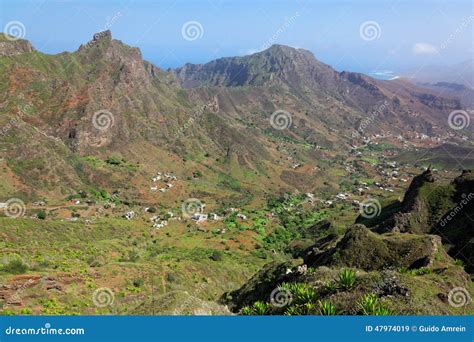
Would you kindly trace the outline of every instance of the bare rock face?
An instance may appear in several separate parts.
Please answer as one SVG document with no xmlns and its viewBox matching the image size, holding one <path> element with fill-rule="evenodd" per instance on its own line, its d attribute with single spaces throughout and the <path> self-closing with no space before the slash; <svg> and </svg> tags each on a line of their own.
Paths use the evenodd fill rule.
<svg viewBox="0 0 474 342">
<path fill-rule="evenodd" d="M 0 57 L 7 57 L 19 55 L 26 53 L 30 53 L 34 51 L 34 49 L 32 45 L 29 41 L 21 39 L 17 40 L 11 40 L 7 39 L 4 35 L 0 34 Z"/>
<path fill-rule="evenodd" d="M 413 179 L 408 189 L 405 194 L 403 201 L 400 204 L 400 209 L 386 219 L 375 226 L 372 230 L 379 233 L 393 232 L 410 233 L 420 234 L 421 233 L 431 233 L 431 227 L 429 223 L 430 217 L 430 211 L 426 199 L 420 196 L 420 190 L 426 183 L 435 183 L 435 178 L 430 168 L 413 178 Z M 357 223 L 365 223 L 358 220 Z"/>
<path fill-rule="evenodd" d="M 438 223 L 433 229 L 433 233 L 438 233 L 443 237 L 444 241 L 448 246 L 448 253 L 454 257 L 463 260 L 466 265 L 465 269 L 470 273 L 474 273 L 474 180 L 474 173 L 470 170 L 464 170 L 461 175 L 454 179 L 452 183 L 455 187 L 455 191 L 453 195 L 454 205 L 449 211 L 445 213 Z"/>
</svg>

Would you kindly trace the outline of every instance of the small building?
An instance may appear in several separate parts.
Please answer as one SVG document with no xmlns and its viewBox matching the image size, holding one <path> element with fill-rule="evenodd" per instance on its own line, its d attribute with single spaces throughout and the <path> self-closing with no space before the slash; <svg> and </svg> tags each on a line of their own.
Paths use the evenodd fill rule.
<svg viewBox="0 0 474 342">
<path fill-rule="evenodd" d="M 131 220 L 135 218 L 135 212 L 133 211 L 131 211 L 126 213 L 122 216 L 128 220 Z"/>
<path fill-rule="evenodd" d="M 201 223 L 207 221 L 208 217 L 208 215 L 206 214 L 196 213 L 192 215 L 191 219 L 197 222 L 197 223 Z"/>
</svg>

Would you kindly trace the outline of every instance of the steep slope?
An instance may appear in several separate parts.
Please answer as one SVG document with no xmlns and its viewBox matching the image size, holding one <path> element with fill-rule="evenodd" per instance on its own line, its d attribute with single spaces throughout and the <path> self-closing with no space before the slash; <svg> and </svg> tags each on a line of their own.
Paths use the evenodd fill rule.
<svg viewBox="0 0 474 342">
<path fill-rule="evenodd" d="M 329 124 L 337 126 L 337 118 L 345 122 L 343 126 L 356 129 L 367 116 L 371 121 L 370 127 L 363 127 L 369 131 L 378 131 L 382 128 L 402 131 L 408 127 L 425 132 L 431 132 L 447 126 L 446 116 L 452 111 L 461 107 L 459 100 L 454 98 L 438 96 L 433 91 L 421 88 L 408 83 L 376 80 L 364 75 L 350 72 L 338 72 L 317 60 L 310 51 L 279 45 L 274 45 L 267 50 L 247 56 L 223 58 L 201 65 L 188 64 L 173 71 L 184 88 L 214 87 L 219 89 L 223 87 L 264 87 L 268 89 L 276 89 L 282 96 L 281 104 L 285 104 L 286 93 L 297 95 L 317 111 L 315 119 L 324 119 L 329 116 L 334 118 Z M 266 94 L 261 102 L 272 99 L 270 94 Z M 346 115 L 360 121 L 358 122 L 347 120 Z M 234 98 L 234 103 L 242 103 L 241 98 Z"/>
<path fill-rule="evenodd" d="M 311 315 L 315 314 L 328 315 L 342 314 L 349 315 L 436 314 L 471 314 L 474 310 L 469 298 L 473 288 L 467 272 L 472 272 L 472 243 L 473 221 L 469 219 L 472 212 L 472 171 L 465 171 L 449 185 L 437 185 L 430 169 L 414 178 L 397 210 L 391 216 L 383 211 L 394 211 L 393 207 L 385 207 L 378 216 L 364 222 L 373 227 L 392 226 L 392 230 L 383 232 L 368 228 L 361 224 L 350 225 L 342 236 L 315 234 L 315 244 L 303 252 L 303 265 L 299 259 L 283 263 L 269 263 L 240 288 L 226 294 L 221 298 L 235 312 L 246 315 Z M 406 228 L 403 232 L 397 225 L 397 217 L 407 213 L 411 215 L 412 220 L 405 220 Z M 460 304 L 454 301 L 454 292 L 460 297 Z M 461 259 L 465 262 L 454 261 L 453 258 Z"/>
<path fill-rule="evenodd" d="M 8 42 L 0 62 L 1 73 L 7 76 L 2 79 L 0 96 L 3 146 L 2 156 L 6 162 L 4 174 L 17 176 L 16 194 L 23 198 L 37 198 L 70 194 L 82 188 L 106 188 L 110 192 L 119 188 L 137 198 L 148 186 L 148 180 L 156 170 L 156 165 L 165 169 L 177 169 L 172 165 L 186 158 L 212 154 L 216 158 L 228 158 L 229 162 L 212 167 L 208 177 L 216 179 L 218 174 L 231 167 L 232 159 L 239 158 L 239 164 L 252 170 L 265 169 L 264 164 L 275 157 L 266 150 L 271 144 L 257 142 L 262 139 L 259 132 L 250 133 L 237 128 L 238 124 L 223 113 L 216 116 L 216 108 L 206 107 L 206 102 L 213 101 L 212 95 L 200 101 L 182 90 L 171 75 L 143 60 L 139 50 L 112 39 L 110 32 L 106 31 L 95 35 L 93 40 L 83 45 L 75 52 L 56 55 L 46 55 L 32 49 L 23 41 Z M 105 160 L 114 153 L 128 161 L 128 166 L 123 168 L 105 166 L 98 168 L 94 158 Z M 182 171 L 198 167 L 194 161 L 188 161 Z M 124 189 L 123 182 L 135 184 L 133 188 Z M 10 178 L 10 185 L 16 180 Z M 16 195 L 8 192 L 3 195 Z M 214 182 L 214 191 L 218 190 Z"/>
<path fill-rule="evenodd" d="M 0 82 L 0 117 L 2 129 L 2 196 L 15 196 L 31 200 L 50 197 L 58 200 L 86 189 L 121 193 L 131 201 L 159 202 L 157 196 L 151 194 L 149 180 L 157 168 L 176 171 L 181 179 L 186 179 L 176 196 L 186 199 L 195 193 L 221 202 L 225 198 L 248 200 L 257 193 L 260 199 L 269 191 L 312 191 L 319 188 L 337 188 L 337 175 L 321 170 L 330 167 L 330 161 L 347 156 L 351 144 L 360 141 L 351 137 L 368 118 L 371 125 L 362 125 L 361 136 L 382 130 L 405 132 L 416 129 L 422 132 L 432 132 L 446 123 L 438 121 L 451 109 L 459 107 L 456 100 L 425 95 L 421 89 L 406 88 L 397 96 L 397 87 L 354 73 L 339 73 L 319 61 L 308 51 L 275 45 L 265 51 L 246 57 L 224 58 L 202 65 L 187 65 L 175 71 L 164 71 L 144 60 L 139 50 L 112 38 L 109 30 L 98 34 L 75 52 L 47 55 L 33 49 L 29 43 L 21 40 L 12 42 L 2 38 L 2 53 L 0 57 L 0 72 L 5 76 Z M 205 175 L 205 181 L 187 186 L 196 170 Z M 285 127 L 276 127 L 271 115 L 282 111 Z M 122 161 L 120 167 L 107 161 L 111 156 Z M 168 196 L 165 202 L 174 203 L 178 198 Z M 417 116 L 409 116 L 416 110 Z"/>
</svg>

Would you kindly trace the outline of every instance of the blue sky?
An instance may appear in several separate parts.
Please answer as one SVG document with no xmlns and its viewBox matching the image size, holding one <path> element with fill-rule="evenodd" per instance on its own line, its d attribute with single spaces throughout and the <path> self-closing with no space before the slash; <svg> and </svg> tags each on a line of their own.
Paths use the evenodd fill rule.
<svg viewBox="0 0 474 342">
<path fill-rule="evenodd" d="M 210 0 L 123 1 L 27 0 L 0 0 L 0 28 L 4 31 L 7 24 L 16 21 L 23 23 L 25 38 L 30 40 L 38 50 L 48 53 L 76 50 L 80 44 L 88 41 L 95 32 L 110 28 L 114 37 L 141 49 L 144 57 L 161 67 L 178 67 L 186 62 L 201 63 L 220 57 L 246 54 L 260 50 L 272 42 L 311 50 L 318 59 L 338 69 L 367 72 L 374 70 L 398 70 L 426 65 L 449 65 L 473 58 L 474 24 L 473 2 L 469 0 L 429 1 L 364 0 L 354 1 L 320 1 L 294 0 L 290 1 Z M 198 39 L 183 39 L 183 24 L 197 21 Z M 368 25 L 367 33 L 362 29 Z"/>
</svg>

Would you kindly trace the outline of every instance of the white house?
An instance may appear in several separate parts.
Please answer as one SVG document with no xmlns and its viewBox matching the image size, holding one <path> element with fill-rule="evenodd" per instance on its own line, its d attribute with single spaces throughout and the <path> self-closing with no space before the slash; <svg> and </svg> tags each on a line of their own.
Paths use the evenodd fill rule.
<svg viewBox="0 0 474 342">
<path fill-rule="evenodd" d="M 190 218 L 193 220 L 197 222 L 197 223 L 201 223 L 207 221 L 208 217 L 208 215 L 206 214 L 196 213 Z"/>
</svg>

